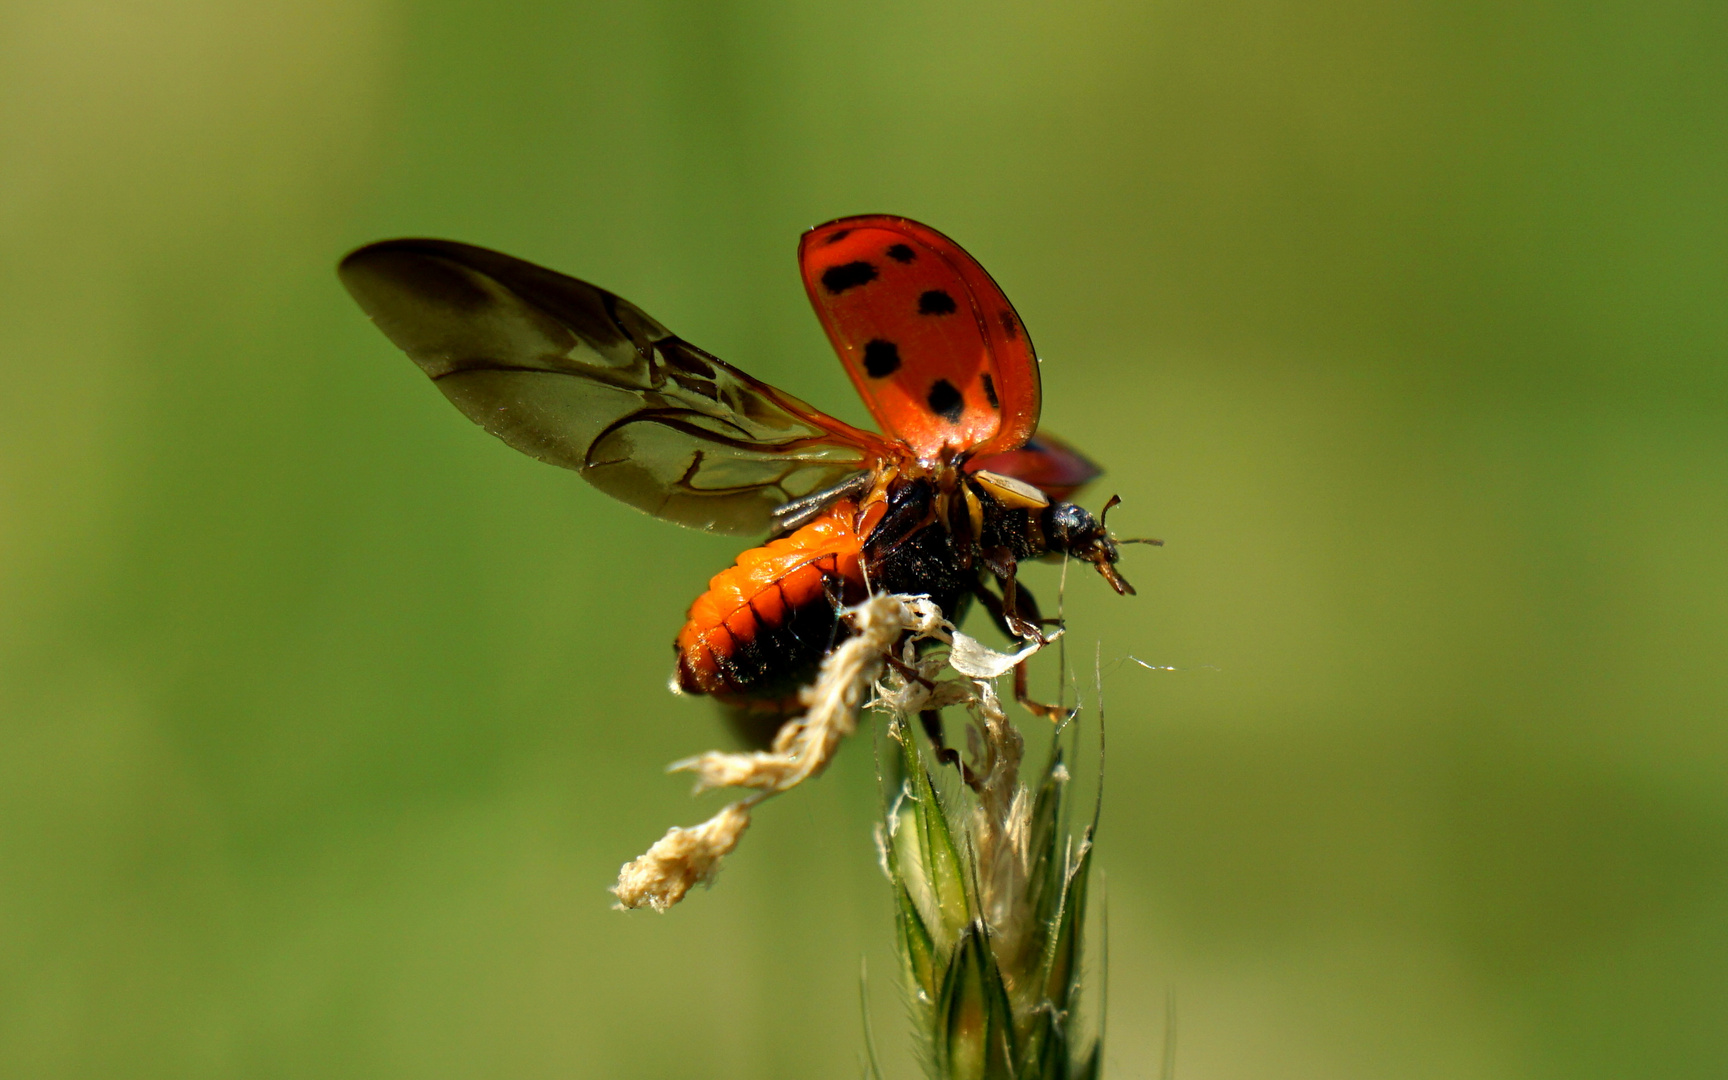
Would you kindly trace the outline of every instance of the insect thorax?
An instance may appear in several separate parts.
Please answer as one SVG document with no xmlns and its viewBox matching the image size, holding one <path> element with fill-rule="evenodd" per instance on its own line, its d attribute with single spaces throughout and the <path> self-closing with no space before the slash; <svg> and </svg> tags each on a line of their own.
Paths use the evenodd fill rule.
<svg viewBox="0 0 1728 1080">
<path fill-rule="evenodd" d="M 866 567 L 873 589 L 928 594 L 951 615 L 987 569 L 998 576 L 1012 572 L 1016 563 L 1045 554 L 1049 547 L 1041 521 L 1044 514 L 1024 506 L 1009 506 L 959 468 L 945 467 L 921 475 L 887 474 L 867 504 L 879 500 L 883 509 L 863 516 L 869 524 L 863 547 Z"/>
</svg>

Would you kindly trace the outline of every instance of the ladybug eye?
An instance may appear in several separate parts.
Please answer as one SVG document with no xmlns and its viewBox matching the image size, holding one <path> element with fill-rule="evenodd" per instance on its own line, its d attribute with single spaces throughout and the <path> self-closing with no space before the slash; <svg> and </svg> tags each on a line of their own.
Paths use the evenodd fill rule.
<svg viewBox="0 0 1728 1080">
<path fill-rule="evenodd" d="M 1045 512 L 1043 526 L 1046 533 L 1057 546 L 1073 553 L 1073 548 L 1088 543 L 1094 534 L 1100 531 L 1100 526 L 1088 511 L 1072 503 L 1059 503 L 1052 506 Z"/>
</svg>

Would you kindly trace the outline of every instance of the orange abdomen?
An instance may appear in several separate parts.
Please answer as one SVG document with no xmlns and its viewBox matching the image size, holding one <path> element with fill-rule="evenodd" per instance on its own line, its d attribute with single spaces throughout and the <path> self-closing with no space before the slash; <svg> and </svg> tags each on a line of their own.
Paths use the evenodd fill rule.
<svg viewBox="0 0 1728 1080">
<path fill-rule="evenodd" d="M 843 499 L 797 532 L 740 554 L 733 566 L 712 577 L 708 589 L 690 607 L 685 625 L 676 640 L 678 685 L 682 690 L 744 700 L 783 696 L 800 683 L 837 638 L 837 605 L 858 602 L 864 595 L 862 545 L 854 526 L 858 511 L 856 504 Z"/>
</svg>

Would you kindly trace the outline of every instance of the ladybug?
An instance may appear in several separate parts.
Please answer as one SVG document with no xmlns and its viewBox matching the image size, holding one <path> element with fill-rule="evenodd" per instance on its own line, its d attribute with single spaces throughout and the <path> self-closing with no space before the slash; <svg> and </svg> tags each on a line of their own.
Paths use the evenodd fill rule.
<svg viewBox="0 0 1728 1080">
<path fill-rule="evenodd" d="M 850 426 L 686 343 L 630 302 L 593 285 L 484 248 L 444 240 L 394 239 L 361 247 L 341 261 L 340 280 L 387 337 L 409 355 L 464 414 L 498 438 L 539 460 L 573 469 L 602 491 L 664 520 L 711 532 L 769 536 L 717 575 L 691 606 L 676 642 L 674 688 L 776 719 L 797 710 L 796 692 L 846 629 L 839 612 L 874 590 L 929 595 L 956 623 L 974 598 L 1014 637 L 1042 640 L 1043 618 L 1015 574 L 1020 561 L 1061 555 L 1091 563 L 1119 595 L 1135 591 L 1116 569 L 1121 542 L 1110 534 L 1100 516 L 1065 500 L 1100 470 L 1065 442 L 1037 431 L 1041 399 L 1038 359 L 1021 319 L 995 282 L 958 244 L 928 226 L 899 216 L 869 215 L 834 220 L 805 232 L 797 252 L 804 285 L 822 325 L 882 433 Z M 1016 697 L 1028 702 L 1024 668 L 1017 671 Z"/>
</svg>

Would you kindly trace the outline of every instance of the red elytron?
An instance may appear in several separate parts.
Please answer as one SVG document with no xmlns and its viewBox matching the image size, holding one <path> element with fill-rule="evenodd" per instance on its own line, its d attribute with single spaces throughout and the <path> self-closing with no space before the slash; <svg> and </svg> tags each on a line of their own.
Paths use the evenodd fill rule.
<svg viewBox="0 0 1728 1080">
<path fill-rule="evenodd" d="M 1035 637 L 1041 622 L 1036 606 L 1015 580 L 1020 560 L 1060 554 L 1091 562 L 1118 592 L 1133 592 L 1115 569 L 1119 543 L 1096 516 L 1064 500 L 1099 471 L 1079 453 L 1037 429 L 1041 401 L 1037 355 L 1014 309 L 984 269 L 948 237 L 906 218 L 873 214 L 831 221 L 804 234 L 798 254 L 806 290 L 830 339 L 883 434 L 843 423 L 685 343 L 629 302 L 595 286 L 486 249 L 439 240 L 394 240 L 362 247 L 341 262 L 340 278 L 365 311 L 472 421 L 534 458 L 574 469 L 600 489 L 655 516 L 707 531 L 773 535 L 718 575 L 692 606 L 676 643 L 678 687 L 775 713 L 845 631 L 837 612 L 872 589 L 929 594 L 952 619 L 975 597 L 1015 636 Z"/>
</svg>

